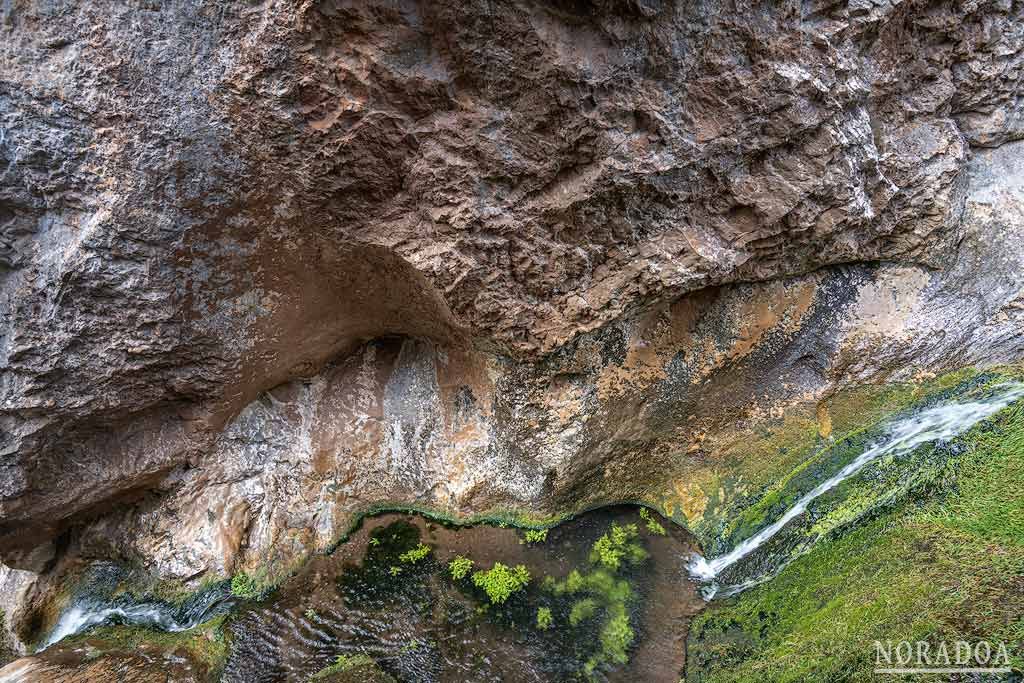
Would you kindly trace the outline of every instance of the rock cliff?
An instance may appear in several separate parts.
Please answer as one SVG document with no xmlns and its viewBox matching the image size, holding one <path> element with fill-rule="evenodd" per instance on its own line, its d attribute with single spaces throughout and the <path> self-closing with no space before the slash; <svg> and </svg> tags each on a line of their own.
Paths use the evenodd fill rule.
<svg viewBox="0 0 1024 683">
<path fill-rule="evenodd" d="M 794 411 L 815 412 L 826 436 L 828 399 L 859 386 L 917 379 L 950 369 L 1024 357 L 1024 128 L 1024 9 L 1019 2 L 876 1 L 756 3 L 603 0 L 572 2 L 92 2 L 10 3 L 0 11 L 0 546 L 3 606 L 14 621 L 75 558 L 120 559 L 183 580 L 269 563 L 283 565 L 338 540 L 358 513 L 380 505 L 413 505 L 460 517 L 482 514 L 554 518 L 602 503 L 646 500 L 691 525 L 704 508 L 692 474 L 727 451 L 729 440 Z"/>
</svg>

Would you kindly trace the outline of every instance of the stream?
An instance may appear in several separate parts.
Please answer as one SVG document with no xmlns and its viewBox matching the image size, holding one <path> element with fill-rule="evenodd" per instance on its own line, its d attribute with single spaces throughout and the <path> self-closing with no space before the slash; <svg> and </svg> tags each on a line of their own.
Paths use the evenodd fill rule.
<svg viewBox="0 0 1024 683">
<path fill-rule="evenodd" d="M 887 435 L 870 446 L 836 473 L 803 495 L 778 519 L 739 544 L 728 553 L 709 560 L 695 552 L 688 565 L 688 572 L 695 578 L 708 584 L 703 597 L 710 599 L 718 594 L 732 595 L 763 581 L 772 575 L 754 577 L 740 584 L 729 586 L 718 586 L 714 581 L 723 571 L 754 552 L 777 534 L 791 521 L 805 512 L 813 501 L 859 472 L 868 464 L 886 455 L 897 455 L 909 452 L 926 443 L 943 441 L 956 437 L 1024 396 L 1024 384 L 1008 384 L 995 388 L 991 395 L 974 401 L 956 402 L 928 408 L 908 417 L 895 421 L 887 430 Z"/>
</svg>

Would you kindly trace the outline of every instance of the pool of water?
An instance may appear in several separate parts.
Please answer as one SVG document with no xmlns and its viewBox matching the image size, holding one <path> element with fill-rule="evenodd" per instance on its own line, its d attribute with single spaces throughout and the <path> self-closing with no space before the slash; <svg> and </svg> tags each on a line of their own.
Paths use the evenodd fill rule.
<svg viewBox="0 0 1024 683">
<path fill-rule="evenodd" d="M 230 683 L 305 681 L 337 660 L 338 656 L 370 658 L 394 680 L 414 682 L 563 681 L 577 678 L 613 681 L 678 681 L 684 663 L 687 622 L 703 605 L 697 585 L 688 578 L 685 566 L 695 547 L 687 533 L 650 513 L 666 533 L 654 533 L 635 507 L 622 506 L 593 511 L 549 531 L 544 542 L 526 543 L 523 530 L 488 526 L 450 527 L 414 515 L 386 514 L 366 519 L 360 529 L 332 555 L 317 557 L 263 602 L 246 604 L 230 621 L 230 654 L 221 680 Z M 473 572 L 490 570 L 495 563 L 525 567 L 530 577 L 527 585 L 496 605 L 473 579 Z M 592 557 L 592 547 L 615 526 L 619 536 L 607 538 L 608 563 Z M 457 580 L 448 566 L 457 556 L 473 560 L 473 569 Z M 430 550 L 418 561 L 402 554 L 424 546 Z M 616 547 L 624 550 L 616 564 Z"/>
</svg>

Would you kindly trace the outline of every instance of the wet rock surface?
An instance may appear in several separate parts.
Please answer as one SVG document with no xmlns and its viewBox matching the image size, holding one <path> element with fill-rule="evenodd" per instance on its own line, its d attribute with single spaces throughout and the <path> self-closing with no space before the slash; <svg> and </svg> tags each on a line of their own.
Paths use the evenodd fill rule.
<svg viewBox="0 0 1024 683">
<path fill-rule="evenodd" d="M 1020 87 L 1022 9 L 1013 2 L 827 3 L 750 7 L 646 1 L 584 3 L 222 3 L 14 5 L 0 9 L 0 515 L 0 606 L 16 631 L 76 558 L 127 560 L 181 581 L 266 564 L 285 565 L 337 540 L 359 512 L 381 504 L 414 504 L 456 515 L 515 511 L 551 517 L 612 501 L 651 500 L 687 519 L 688 473 L 720 456 L 718 435 L 744 430 L 852 387 L 1019 359 L 1024 349 L 1024 233 Z"/>
</svg>

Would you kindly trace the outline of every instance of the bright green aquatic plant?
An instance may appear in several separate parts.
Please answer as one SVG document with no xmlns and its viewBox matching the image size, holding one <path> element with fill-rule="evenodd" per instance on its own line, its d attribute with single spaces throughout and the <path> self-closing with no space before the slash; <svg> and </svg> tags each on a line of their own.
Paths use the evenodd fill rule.
<svg viewBox="0 0 1024 683">
<path fill-rule="evenodd" d="M 549 629 L 553 624 L 553 615 L 551 609 L 548 607 L 539 607 L 536 616 L 536 621 L 537 627 L 543 630 Z"/>
<path fill-rule="evenodd" d="M 460 580 L 466 576 L 472 568 L 474 564 L 473 560 L 460 555 L 455 557 L 448 565 L 449 572 L 453 580 Z"/>
<path fill-rule="evenodd" d="M 587 597 L 576 601 L 573 605 L 568 618 L 570 625 L 574 627 L 596 615 L 599 608 L 599 604 L 595 598 Z"/>
<path fill-rule="evenodd" d="M 541 543 L 545 541 L 547 536 L 548 530 L 546 529 L 537 530 L 531 529 L 527 529 L 524 534 L 525 543 Z"/>
<path fill-rule="evenodd" d="M 312 675 L 311 680 L 320 680 L 356 667 L 364 666 L 374 664 L 374 660 L 367 655 L 361 653 L 352 655 L 339 654 L 334 663 Z"/>
<path fill-rule="evenodd" d="M 651 533 L 657 535 L 665 536 L 667 532 L 664 527 L 653 517 L 647 508 L 641 508 L 639 514 L 640 518 L 644 521 L 647 530 Z"/>
<path fill-rule="evenodd" d="M 473 574 L 473 583 L 484 590 L 487 594 L 492 604 L 503 604 L 511 594 L 524 588 L 530 580 L 530 573 L 524 565 L 517 565 L 514 569 L 499 562 L 494 564 L 490 570 L 484 571 L 478 571 Z"/>
<path fill-rule="evenodd" d="M 609 617 L 602 628 L 600 636 L 601 648 L 600 655 L 602 659 L 610 660 L 618 664 L 625 664 L 628 660 L 627 650 L 635 638 L 635 634 L 629 623 L 629 617 L 623 603 L 616 603 L 609 608 Z M 591 657 L 591 661 L 595 660 L 596 655 Z"/>
<path fill-rule="evenodd" d="M 595 542 L 590 553 L 590 562 L 599 563 L 614 571 L 620 568 L 621 563 L 624 559 L 633 564 L 638 563 L 648 557 L 646 552 L 639 544 L 632 542 L 638 537 L 638 530 L 635 524 L 620 525 L 612 523 L 610 530 Z"/>
<path fill-rule="evenodd" d="M 431 551 L 430 547 L 420 542 L 416 547 L 404 552 L 399 555 L 399 559 L 401 563 L 410 564 L 415 564 L 426 557 Z"/>
</svg>

